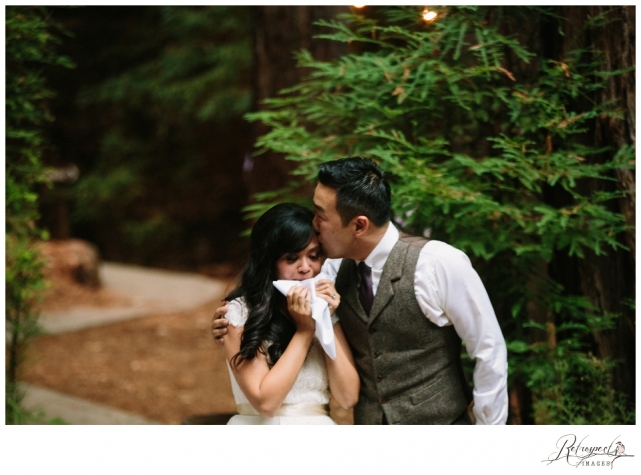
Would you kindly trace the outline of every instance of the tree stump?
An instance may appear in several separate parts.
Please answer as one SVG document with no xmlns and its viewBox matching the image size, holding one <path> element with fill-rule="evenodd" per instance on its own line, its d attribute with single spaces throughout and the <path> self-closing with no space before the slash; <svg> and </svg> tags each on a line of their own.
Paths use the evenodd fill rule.
<svg viewBox="0 0 641 475">
<path fill-rule="evenodd" d="M 101 287 L 99 272 L 100 259 L 98 250 L 96 246 L 88 242 L 77 239 L 70 239 L 66 240 L 52 240 L 41 243 L 41 254 L 46 261 L 45 268 L 45 277 L 51 280 L 63 279 L 69 281 L 85 286 L 93 288 L 97 288 Z"/>
</svg>

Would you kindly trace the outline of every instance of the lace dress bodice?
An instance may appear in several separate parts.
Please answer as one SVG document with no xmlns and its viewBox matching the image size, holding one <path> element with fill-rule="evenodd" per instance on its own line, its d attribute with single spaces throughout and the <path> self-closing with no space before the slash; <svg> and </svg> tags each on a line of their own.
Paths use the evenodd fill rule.
<svg viewBox="0 0 641 475">
<path fill-rule="evenodd" d="M 330 394 L 327 370 L 323 350 L 319 342 L 314 339 L 304 363 L 292 388 L 284 400 L 282 404 L 329 404 Z M 228 305 L 229 310 L 225 316 L 229 321 L 230 325 L 237 327 L 243 327 L 247 319 L 247 308 L 242 298 L 231 301 Z M 307 417 L 284 417 L 270 419 L 262 418 L 263 422 L 250 421 L 240 422 L 238 418 L 247 418 L 252 416 L 234 416 L 233 423 L 321 423 L 318 416 L 313 418 Z M 234 398 L 237 405 L 249 404 L 248 400 L 237 383 L 228 360 L 227 362 Z M 264 422 L 279 418 L 281 422 Z M 306 419 L 315 419 L 312 421 L 307 422 Z M 287 422 L 281 420 L 287 418 Z M 331 421 L 330 417 L 325 418 Z"/>
</svg>

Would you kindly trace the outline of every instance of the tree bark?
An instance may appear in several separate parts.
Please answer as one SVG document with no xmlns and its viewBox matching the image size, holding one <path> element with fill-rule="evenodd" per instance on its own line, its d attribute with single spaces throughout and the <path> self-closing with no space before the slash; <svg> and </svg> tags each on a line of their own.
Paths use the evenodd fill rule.
<svg viewBox="0 0 641 475">
<path fill-rule="evenodd" d="M 619 168 L 615 175 L 617 179 L 616 188 L 627 193 L 617 204 L 613 204 L 613 211 L 620 211 L 630 227 L 621 239 L 630 250 L 608 250 L 606 254 L 599 256 L 589 253 L 577 263 L 581 290 L 601 312 L 620 314 L 613 330 L 595 333 L 594 337 L 599 356 L 611 358 L 619 361 L 614 373 L 614 386 L 618 393 L 626 393 L 632 406 L 635 400 L 635 318 L 633 309 L 623 303 L 627 299 L 633 302 L 635 293 L 635 271 L 634 267 L 635 235 L 635 180 L 633 171 Z M 566 34 L 559 38 L 561 53 L 580 47 L 592 46 L 596 50 L 603 70 L 610 72 L 628 68 L 635 65 L 635 6 L 603 6 L 571 7 L 560 7 L 562 29 Z M 609 77 L 605 88 L 594 98 L 600 105 L 612 100 L 623 114 L 623 119 L 600 118 L 596 121 L 593 133 L 585 136 L 596 147 L 609 147 L 613 150 L 596 158 L 600 161 L 609 161 L 622 146 L 635 144 L 635 77 L 633 71 Z M 583 184 L 586 193 L 603 190 L 608 192 L 616 189 L 602 180 L 591 180 Z M 602 14 L 611 23 L 586 30 L 586 22 Z"/>
<path fill-rule="evenodd" d="M 326 61 L 337 58 L 348 51 L 343 43 L 313 38 L 313 36 L 328 31 L 313 24 L 320 19 L 331 20 L 339 13 L 349 11 L 348 6 L 277 6 L 269 5 L 257 7 L 257 13 L 255 45 L 256 62 L 255 83 L 255 98 L 258 104 L 255 109 L 264 109 L 263 101 L 267 98 L 276 96 L 281 89 L 292 86 L 300 82 L 308 72 L 297 67 L 294 53 L 306 48 L 316 59 Z M 287 162 L 282 154 L 267 152 L 253 159 L 247 158 L 245 163 L 251 170 L 246 174 L 250 193 L 277 189 L 286 186 L 291 178 L 289 174 L 293 164 Z M 254 138 L 264 135 L 268 130 L 263 123 L 255 123 Z"/>
</svg>

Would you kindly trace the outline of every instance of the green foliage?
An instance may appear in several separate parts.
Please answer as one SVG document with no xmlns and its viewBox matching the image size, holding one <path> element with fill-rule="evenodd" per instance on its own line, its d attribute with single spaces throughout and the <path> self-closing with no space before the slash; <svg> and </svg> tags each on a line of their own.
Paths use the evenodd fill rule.
<svg viewBox="0 0 641 475">
<path fill-rule="evenodd" d="M 13 425 L 38 424 L 61 425 L 66 425 L 65 421 L 58 417 L 47 419 L 42 411 L 29 411 L 20 406 L 20 402 L 24 396 L 24 390 L 20 388 L 17 383 L 11 383 L 7 382 L 6 401 L 7 410 L 6 413 L 6 424 Z"/>
<path fill-rule="evenodd" d="M 35 223 L 39 216 L 37 206 L 37 185 L 44 182 L 41 156 L 45 146 L 42 136 L 42 127 L 53 118 L 47 109 L 47 99 L 53 97 L 53 93 L 46 87 L 42 70 L 44 65 L 58 65 L 70 67 L 69 60 L 55 53 L 56 38 L 52 33 L 54 26 L 48 17 L 46 9 L 39 7 L 6 7 L 6 149 L 6 228 L 5 235 L 6 257 L 5 268 L 6 290 L 6 329 L 7 333 L 6 388 L 6 423 L 24 423 L 23 413 L 19 407 L 22 396 L 16 382 L 18 368 L 24 356 L 24 349 L 29 340 L 37 334 L 37 303 L 45 284 L 42 275 L 42 262 L 34 245 L 35 239 L 46 239 L 46 233 L 36 227 Z"/>
<path fill-rule="evenodd" d="M 17 378 L 17 370 L 23 359 L 25 346 L 38 332 L 37 321 L 38 317 L 37 308 L 38 300 L 44 287 L 44 281 L 42 277 L 42 262 L 31 240 L 35 236 L 16 236 L 7 232 L 6 237 L 6 267 L 5 271 L 6 285 L 6 326 L 8 341 L 6 372 L 7 390 L 16 390 L 13 386 Z M 17 395 L 13 398 L 20 401 Z"/>
<path fill-rule="evenodd" d="M 137 62 L 135 66 L 123 73 L 112 77 L 93 88 L 86 88 L 79 98 L 82 103 L 108 103 L 128 106 L 132 108 L 150 106 L 149 116 L 163 121 L 165 127 L 184 120 L 183 115 L 193 116 L 200 121 L 212 119 L 223 121 L 248 110 L 252 98 L 247 86 L 247 73 L 253 61 L 252 54 L 249 17 L 247 9 L 228 7 L 207 8 L 197 7 L 162 7 L 152 19 L 154 31 L 149 30 L 134 47 L 139 49 L 138 56 L 153 55 L 148 61 Z"/>
<path fill-rule="evenodd" d="M 547 341 L 528 343 L 518 338 L 507 342 L 510 359 L 510 371 L 513 381 L 523 381 L 533 394 L 534 420 L 540 424 L 625 424 L 634 423 L 634 413 L 626 410 L 625 395 L 615 393 L 612 383 L 612 369 L 617 363 L 607 358 L 601 359 L 594 356 L 585 343 L 587 336 L 614 328 L 618 315 L 600 313 L 584 296 L 565 295 L 561 286 L 549 280 L 538 296 L 534 295 L 530 299 L 538 299 L 540 304 L 556 317 L 543 324 L 529 321 L 522 324 L 523 328 L 536 329 L 546 335 Z M 554 320 L 564 322 L 556 325 Z"/>
<path fill-rule="evenodd" d="M 82 54 L 94 54 L 96 66 L 111 62 L 116 65 L 107 77 L 82 84 L 76 98 L 83 114 L 100 115 L 102 124 L 97 131 L 100 145 L 89 160 L 71 194 L 73 224 L 86 238 L 96 242 L 110 259 L 124 259 L 148 265 L 153 256 L 176 253 L 180 245 L 185 246 L 185 231 L 189 226 L 200 227 L 208 220 L 207 212 L 216 217 L 223 205 L 215 203 L 224 200 L 239 187 L 221 175 L 222 184 L 216 183 L 212 157 L 218 154 L 235 155 L 239 164 L 244 152 L 230 151 L 224 140 L 242 135 L 241 115 L 250 109 L 252 102 L 250 73 L 253 65 L 252 20 L 250 7 L 213 6 L 169 6 L 143 8 L 139 14 L 124 12 L 134 28 L 126 33 L 114 28 L 116 34 L 98 48 Z M 130 254 L 113 254 L 110 245 Z M 210 240 L 212 230 L 202 230 Z"/>
<path fill-rule="evenodd" d="M 512 382 L 526 383 L 535 397 L 535 421 L 542 423 L 609 423 L 625 421 L 617 411 L 608 376 L 614 362 L 597 359 L 588 352 L 592 333 L 608 328 L 614 316 L 599 315 L 584 296 L 570 295 L 547 275 L 547 264 L 558 254 L 582 258 L 588 250 L 600 256 L 607 249 L 625 249 L 619 237 L 626 227 L 623 216 L 609 205 L 622 194 L 615 191 L 586 192 L 585 180 L 612 181 L 616 167 L 633 167 L 634 147 L 614 150 L 590 147 L 583 138 L 597 116 L 619 120 L 621 114 L 610 105 L 595 103 L 593 96 L 606 82 L 591 50 L 574 51 L 558 62 L 534 55 L 513 36 L 503 33 L 520 16 L 542 15 L 541 9 L 474 7 L 434 7 L 440 16 L 429 25 L 420 21 L 420 10 L 415 7 L 377 8 L 377 19 L 349 13 L 340 21 L 323 23 L 334 31 L 322 37 L 353 44 L 361 50 L 332 62 L 315 61 L 307 52 L 298 53 L 299 65 L 310 70 L 310 78 L 267 101 L 268 110 L 247 114 L 250 121 L 262 121 L 271 130 L 257 140 L 259 151 L 278 151 L 297 164 L 293 179 L 302 184 L 314 179 L 320 163 L 342 157 L 359 155 L 375 159 L 387 173 L 393 189 L 393 209 L 397 222 L 408 231 L 448 242 L 475 257 L 484 278 L 496 282 L 492 297 L 509 347 Z M 276 201 L 288 201 L 290 189 L 258 197 L 262 202 L 248 211 L 258 215 Z M 537 324 L 548 342 L 526 343 Z M 537 306 L 547 322 L 534 322 L 526 307 Z"/>
<path fill-rule="evenodd" d="M 521 341 L 512 341 L 508 346 L 513 355 L 510 363 L 527 376 L 527 385 L 534 394 L 533 408 L 535 421 L 539 424 L 633 424 L 635 420 L 635 413 L 627 411 L 624 394 L 617 394 L 613 388 L 611 369 L 614 365 L 613 361 L 597 358 L 590 352 L 583 351 L 579 342 L 574 339 L 581 332 L 575 332 L 572 337 L 560 340 L 558 346 L 551 348 L 544 344 L 528 345 Z M 564 331 L 574 329 L 569 325 L 565 325 Z"/>
</svg>

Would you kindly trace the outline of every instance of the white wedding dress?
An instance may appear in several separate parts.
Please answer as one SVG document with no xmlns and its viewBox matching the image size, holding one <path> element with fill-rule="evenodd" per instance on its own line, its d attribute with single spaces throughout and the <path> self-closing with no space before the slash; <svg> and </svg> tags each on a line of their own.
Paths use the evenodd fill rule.
<svg viewBox="0 0 641 475">
<path fill-rule="evenodd" d="M 319 342 L 314 339 L 302 368 L 292 388 L 286 397 L 276 416 L 271 418 L 264 417 L 258 414 L 251 405 L 236 381 L 228 361 L 227 364 L 230 376 L 232 389 L 236 404 L 238 413 L 229 420 L 228 425 L 261 425 L 310 424 L 336 424 L 328 415 L 328 407 L 330 395 L 327 370 L 323 350 Z M 228 304 L 229 309 L 225 317 L 229 320 L 230 324 L 236 327 L 243 327 L 247 318 L 247 309 L 242 298 L 234 300 Z"/>
</svg>

